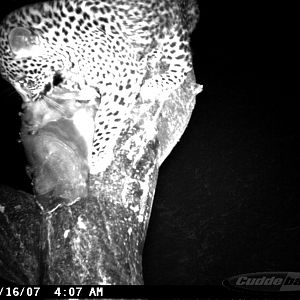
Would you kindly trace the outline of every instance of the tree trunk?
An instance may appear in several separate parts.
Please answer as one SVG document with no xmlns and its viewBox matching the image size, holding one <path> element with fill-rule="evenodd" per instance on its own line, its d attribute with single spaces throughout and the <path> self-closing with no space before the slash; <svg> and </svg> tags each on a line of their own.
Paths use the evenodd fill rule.
<svg viewBox="0 0 300 300">
<path fill-rule="evenodd" d="M 35 196 L 5 188 L 0 189 L 0 260 L 0 273 L 2 278 L 21 284 L 143 284 L 142 267 L 142 253 L 151 211 L 159 167 L 180 138 L 188 123 L 195 104 L 195 95 L 201 91 L 201 86 L 195 83 L 194 73 L 190 72 L 181 87 L 173 92 L 168 99 L 156 99 L 152 106 L 140 99 L 136 104 L 114 148 L 114 160 L 104 173 L 96 176 L 89 174 L 85 167 L 83 142 L 71 119 L 63 118 L 50 122 L 35 132 L 28 130 L 28 113 L 23 114 L 23 125 L 21 136 L 31 167 Z"/>
</svg>

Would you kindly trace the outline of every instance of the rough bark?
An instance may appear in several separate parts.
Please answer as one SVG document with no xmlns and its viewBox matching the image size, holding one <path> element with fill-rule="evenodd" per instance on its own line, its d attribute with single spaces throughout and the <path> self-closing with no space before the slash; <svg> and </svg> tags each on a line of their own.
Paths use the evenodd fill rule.
<svg viewBox="0 0 300 300">
<path fill-rule="evenodd" d="M 33 134 L 28 131 L 26 122 L 23 122 L 22 139 L 32 169 L 33 179 L 36 195 L 34 196 L 6 188 L 0 189 L 0 277 L 22 284 L 143 284 L 142 267 L 142 252 L 151 211 L 159 167 L 180 138 L 188 123 L 195 104 L 195 95 L 201 91 L 201 87 L 195 83 L 194 73 L 190 72 L 183 84 L 164 101 L 158 98 L 152 106 L 140 99 L 132 111 L 114 149 L 114 161 L 103 174 L 97 176 L 88 174 L 82 154 L 85 150 L 71 120 L 63 118 L 47 124 Z"/>
</svg>

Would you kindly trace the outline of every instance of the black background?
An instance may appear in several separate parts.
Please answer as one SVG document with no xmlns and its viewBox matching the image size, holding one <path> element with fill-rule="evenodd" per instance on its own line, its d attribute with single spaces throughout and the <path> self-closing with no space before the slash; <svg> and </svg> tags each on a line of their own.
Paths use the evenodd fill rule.
<svg viewBox="0 0 300 300">
<path fill-rule="evenodd" d="M 296 78 L 293 73 L 296 68 L 296 26 L 295 9 L 287 6 L 276 7 L 276 3 L 264 8 L 255 3 L 223 7 L 217 6 L 208 8 L 203 1 L 200 6 L 201 11 L 200 20 L 192 37 L 192 45 L 197 82 L 204 85 L 204 91 L 197 96 L 197 102 L 189 125 L 181 140 L 161 167 L 144 253 L 144 284 L 219 285 L 223 279 L 241 273 L 264 271 L 300 271 L 300 236 L 298 175 L 299 151 L 298 111 L 296 97 Z M 20 122 L 18 115 L 21 105 L 21 100 L 7 83 L 0 80 L 1 113 L 0 182 L 18 189 L 30 191 L 30 183 L 25 174 L 25 161 L 22 145 L 18 143 Z M 1 17 L 14 8 L 31 1 L 11 1 L 8 7 L 1 7 Z"/>
</svg>

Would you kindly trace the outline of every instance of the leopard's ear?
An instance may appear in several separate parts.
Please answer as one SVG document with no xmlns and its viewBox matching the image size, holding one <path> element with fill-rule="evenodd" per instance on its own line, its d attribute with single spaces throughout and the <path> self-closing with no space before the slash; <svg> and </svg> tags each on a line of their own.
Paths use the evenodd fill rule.
<svg viewBox="0 0 300 300">
<path fill-rule="evenodd" d="M 16 57 L 17 58 L 30 57 L 38 55 L 40 48 L 40 42 L 38 36 L 33 34 L 31 31 L 25 28 L 21 27 L 16 27 L 10 31 L 8 38 L 9 39 L 9 43 L 11 50 Z"/>
</svg>

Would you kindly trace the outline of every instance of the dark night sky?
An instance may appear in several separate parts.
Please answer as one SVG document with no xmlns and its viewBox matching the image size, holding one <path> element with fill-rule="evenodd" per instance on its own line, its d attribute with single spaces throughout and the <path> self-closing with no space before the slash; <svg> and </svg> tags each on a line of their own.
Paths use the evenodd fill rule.
<svg viewBox="0 0 300 300">
<path fill-rule="evenodd" d="M 189 125 L 180 142 L 161 167 L 144 253 L 144 275 L 146 284 L 173 284 L 220 285 L 223 279 L 241 273 L 264 271 L 300 271 L 300 225 L 298 213 L 300 209 L 298 182 L 299 145 L 298 114 L 294 81 L 291 75 L 294 64 L 294 19 L 289 8 L 266 8 L 242 5 L 232 9 L 220 7 L 209 9 L 200 4 L 201 19 L 192 37 L 196 81 L 204 85 L 204 90 L 197 98 L 197 103 Z M 24 157 L 21 144 L 17 143 L 19 123 L 18 114 L 21 102 L 8 85 L 1 79 L 1 90 L 2 116 L 0 126 L 2 134 L 1 147 L 1 182 L 19 189 L 31 189 L 24 170 Z"/>
</svg>

